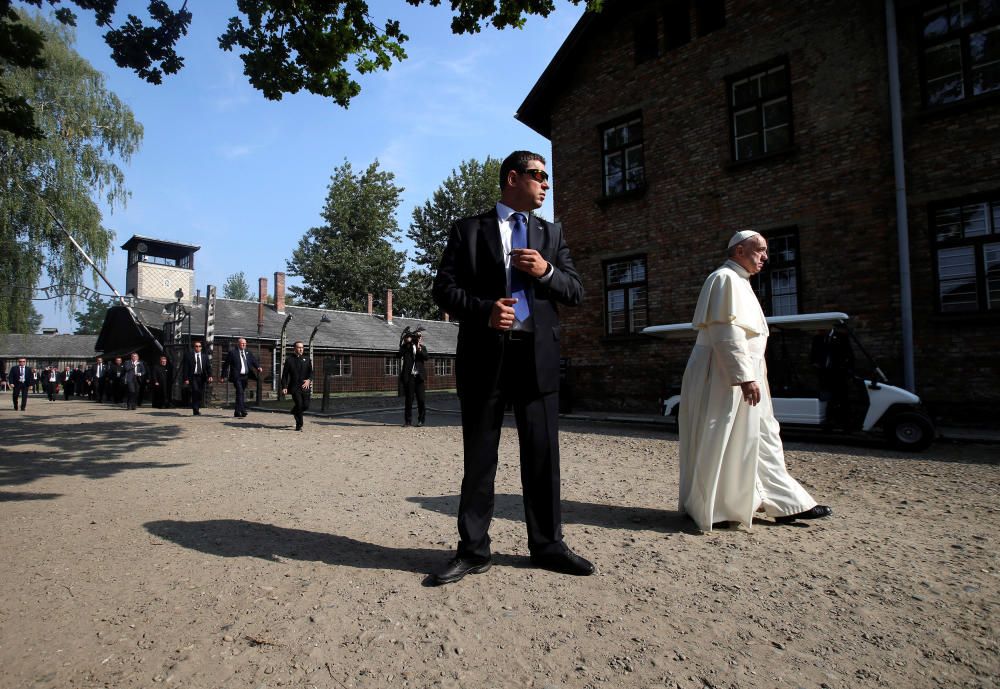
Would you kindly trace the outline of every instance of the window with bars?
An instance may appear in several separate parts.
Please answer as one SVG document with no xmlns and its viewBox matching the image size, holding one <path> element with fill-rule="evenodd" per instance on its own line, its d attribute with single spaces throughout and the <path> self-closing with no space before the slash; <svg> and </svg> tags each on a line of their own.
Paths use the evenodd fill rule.
<svg viewBox="0 0 1000 689">
<path fill-rule="evenodd" d="M 799 280 L 800 276 L 798 238 L 797 228 L 786 228 L 763 234 L 768 243 L 768 259 L 761 272 L 751 277 L 751 283 L 760 301 L 766 316 L 792 315 L 799 313 Z"/>
<path fill-rule="evenodd" d="M 924 102 L 929 107 L 944 105 L 1000 92 L 1000 0 L 934 0 L 922 4 L 920 48 Z"/>
<path fill-rule="evenodd" d="M 435 376 L 450 376 L 454 374 L 454 360 L 449 358 L 435 358 L 433 361 Z"/>
<path fill-rule="evenodd" d="M 647 309 L 647 289 L 646 256 L 640 256 L 606 262 L 604 266 L 605 288 L 605 308 L 606 334 L 611 335 L 622 335 L 641 332 L 648 324 Z"/>
<path fill-rule="evenodd" d="M 325 374 L 329 376 L 344 377 L 348 377 L 352 375 L 351 364 L 351 356 L 335 355 L 326 357 L 324 365 Z"/>
<path fill-rule="evenodd" d="M 935 267 L 939 311 L 946 313 L 1000 311 L 1000 192 L 989 197 L 960 202 L 938 204 L 931 208 L 932 237 L 935 251 Z"/>
<path fill-rule="evenodd" d="M 641 118 L 637 113 L 623 120 L 601 127 L 603 171 L 603 191 L 605 197 L 612 197 L 643 188 L 645 184 L 644 175 L 643 130 Z"/>
<path fill-rule="evenodd" d="M 732 155 L 733 161 L 744 161 L 790 149 L 793 143 L 792 126 L 791 87 L 788 62 L 783 60 L 742 73 L 728 80 L 728 85 Z"/>
<path fill-rule="evenodd" d="M 396 356 L 391 357 L 384 357 L 384 374 L 387 376 L 399 376 L 401 365 L 401 359 Z"/>
</svg>

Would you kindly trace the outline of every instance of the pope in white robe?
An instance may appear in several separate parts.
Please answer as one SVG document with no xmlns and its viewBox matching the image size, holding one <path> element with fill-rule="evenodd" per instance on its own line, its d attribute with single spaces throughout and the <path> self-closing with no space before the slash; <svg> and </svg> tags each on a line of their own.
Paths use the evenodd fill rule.
<svg viewBox="0 0 1000 689">
<path fill-rule="evenodd" d="M 741 231 L 731 238 L 728 261 L 708 277 L 701 291 L 692 324 L 699 331 L 683 377 L 679 413 L 680 459 L 679 509 L 691 517 L 702 531 L 711 531 L 713 523 L 737 522 L 749 527 L 758 508 L 780 522 L 829 516 L 833 510 L 817 503 L 786 469 L 778 424 L 773 412 L 764 357 L 768 335 L 766 320 L 748 277 L 760 271 L 767 258 L 766 240 L 754 231 Z"/>
</svg>

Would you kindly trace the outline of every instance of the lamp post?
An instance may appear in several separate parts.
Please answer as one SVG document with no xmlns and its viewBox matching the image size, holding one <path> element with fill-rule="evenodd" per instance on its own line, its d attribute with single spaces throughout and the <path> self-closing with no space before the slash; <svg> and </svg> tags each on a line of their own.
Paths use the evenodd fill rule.
<svg viewBox="0 0 1000 689">
<path fill-rule="evenodd" d="M 292 320 L 293 316 L 290 312 L 286 317 L 282 326 L 280 337 L 280 349 L 277 358 L 277 365 L 276 369 L 277 373 L 276 384 L 278 399 L 282 400 L 284 396 L 281 391 L 280 383 L 284 356 L 286 347 L 286 330 L 289 323 Z"/>
<path fill-rule="evenodd" d="M 326 323 L 330 323 L 331 319 L 324 313 L 319 323 L 314 328 L 310 336 L 308 345 L 309 351 L 310 365 L 314 367 L 314 339 L 321 325 Z"/>
</svg>

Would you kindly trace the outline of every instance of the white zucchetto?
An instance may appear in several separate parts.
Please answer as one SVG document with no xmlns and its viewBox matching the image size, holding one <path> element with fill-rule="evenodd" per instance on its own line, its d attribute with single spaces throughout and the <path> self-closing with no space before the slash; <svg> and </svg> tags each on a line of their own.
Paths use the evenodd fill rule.
<svg viewBox="0 0 1000 689">
<path fill-rule="evenodd" d="M 754 236 L 758 236 L 760 233 L 753 230 L 743 230 L 735 233 L 731 238 L 727 246 L 727 250 Z"/>
</svg>

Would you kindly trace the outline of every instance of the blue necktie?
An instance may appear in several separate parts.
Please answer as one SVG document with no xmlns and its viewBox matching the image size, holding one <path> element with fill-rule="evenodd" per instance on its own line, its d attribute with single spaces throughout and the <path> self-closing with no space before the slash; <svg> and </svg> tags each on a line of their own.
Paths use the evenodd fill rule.
<svg viewBox="0 0 1000 689">
<path fill-rule="evenodd" d="M 511 266 L 511 297 L 519 300 L 514 306 L 516 320 L 523 323 L 530 315 L 530 309 L 527 292 L 528 277 L 521 271 Z M 525 216 L 520 213 L 513 213 L 512 218 L 513 222 L 512 226 L 511 245 L 512 249 L 527 248 L 527 230 Z"/>
</svg>

